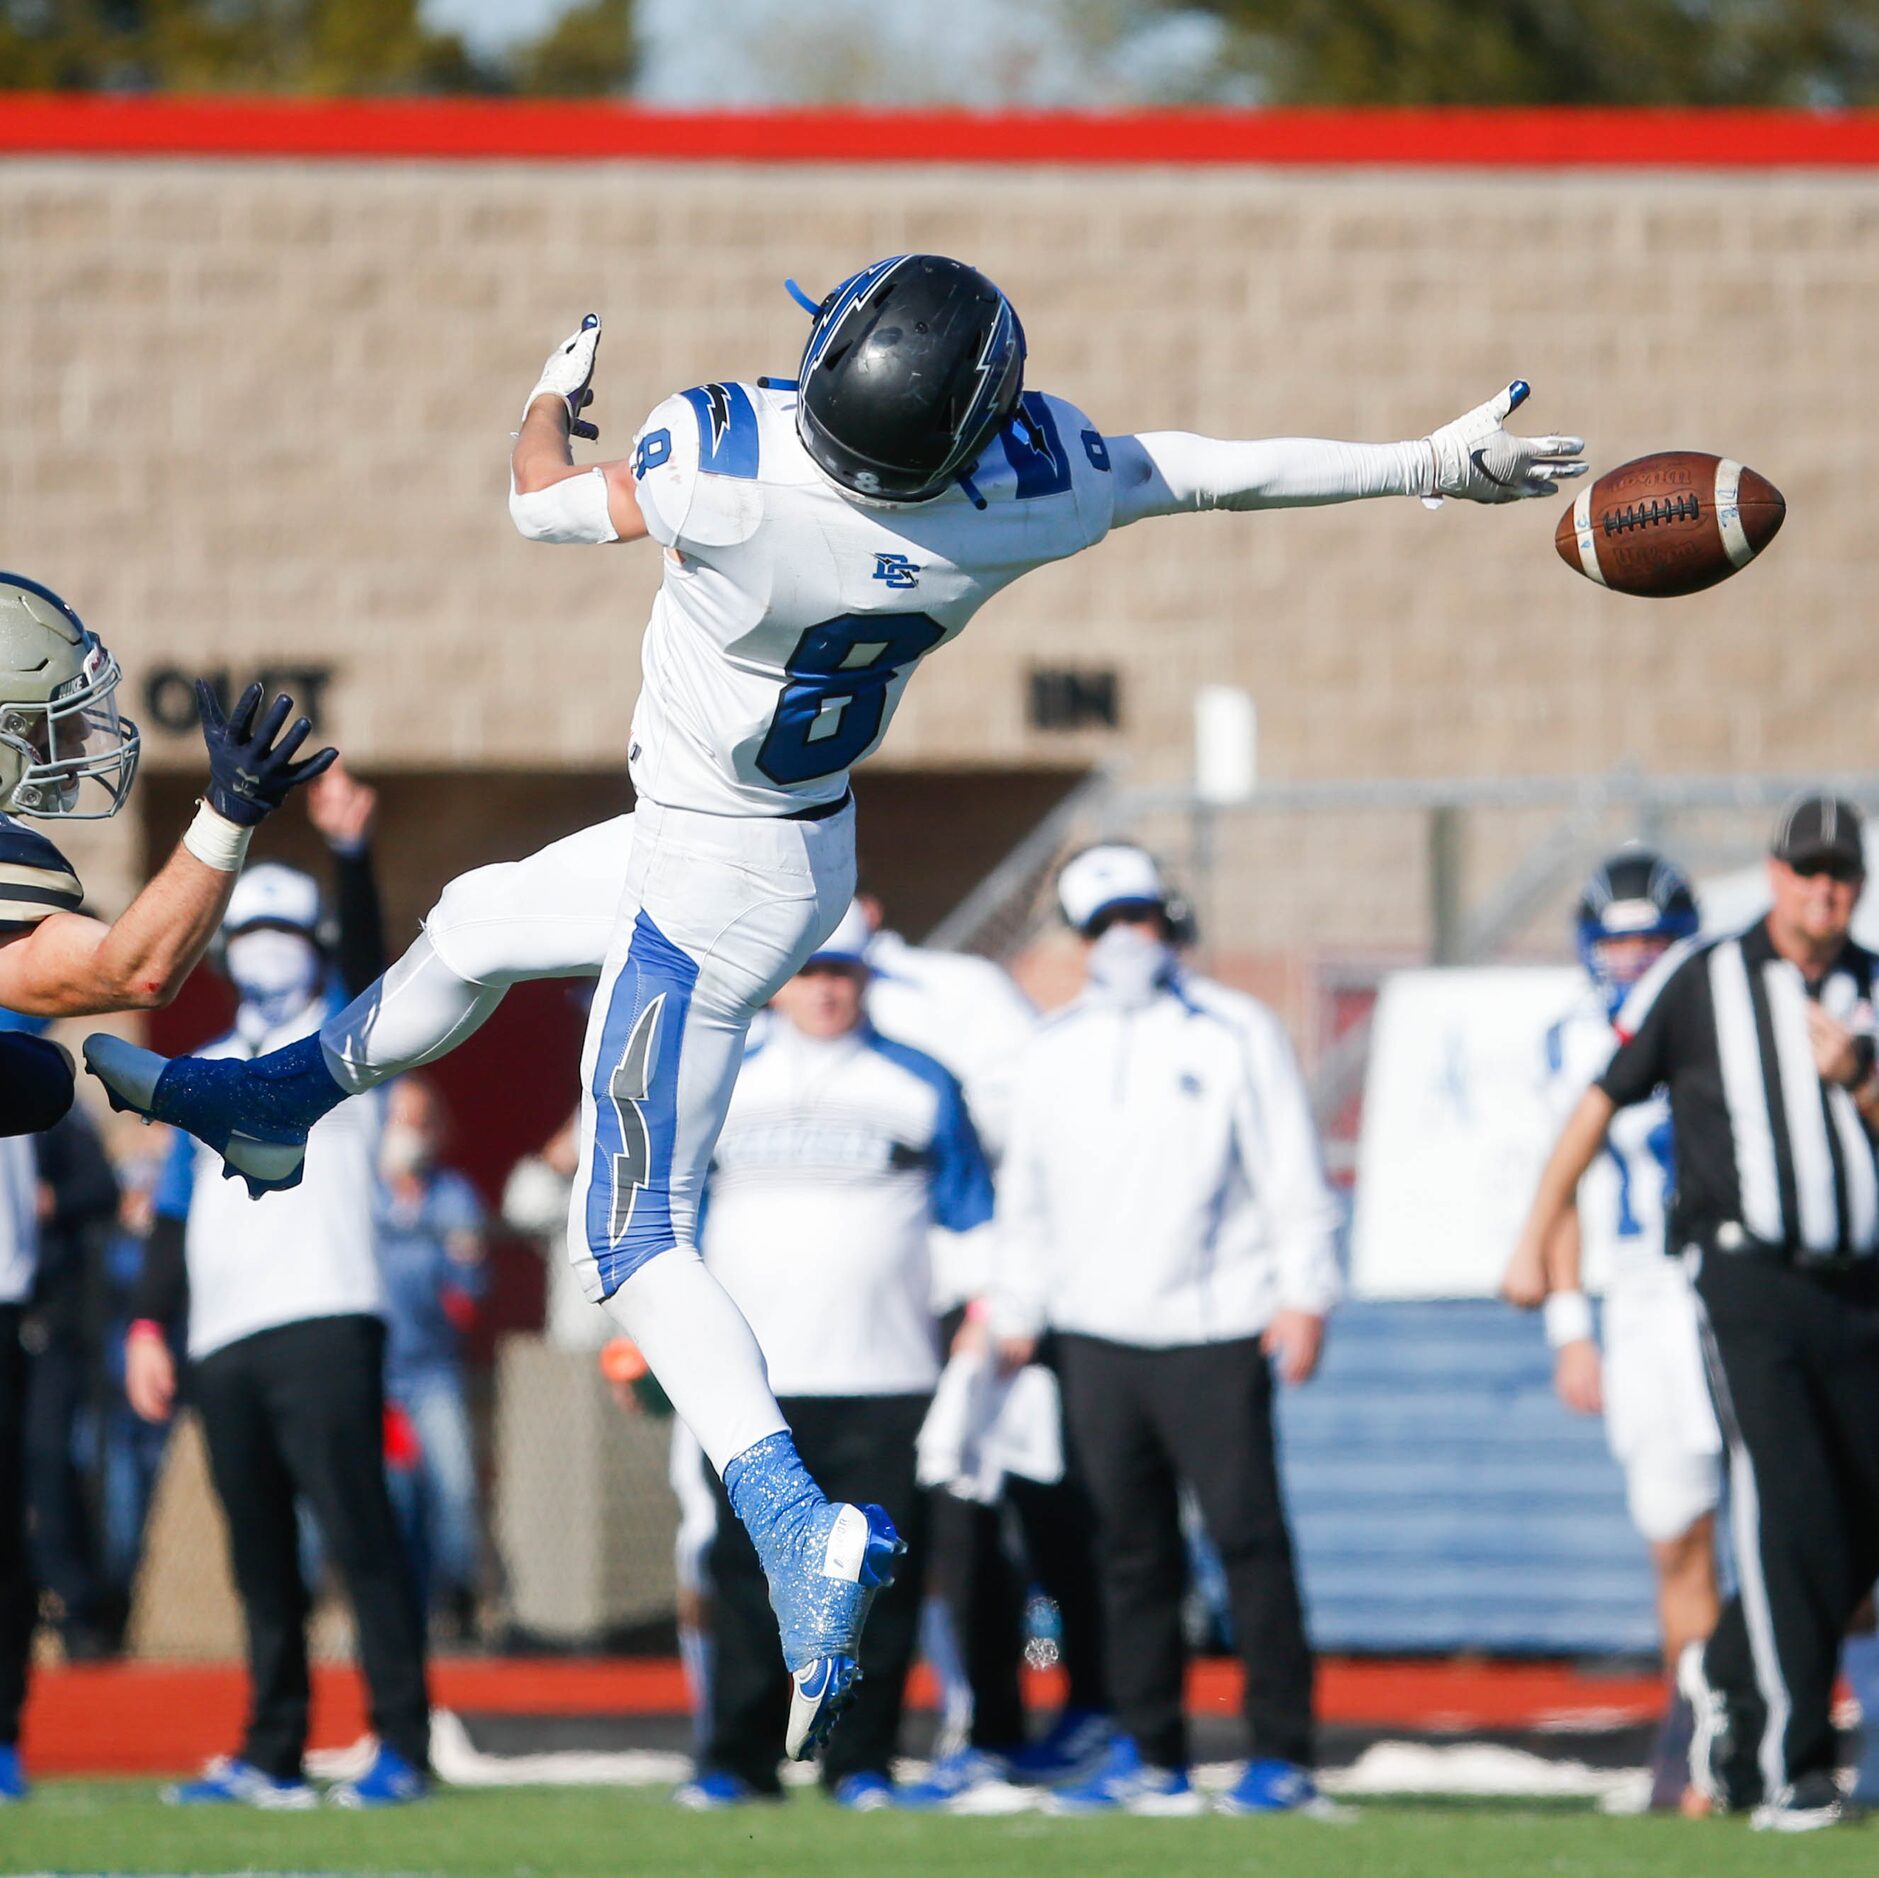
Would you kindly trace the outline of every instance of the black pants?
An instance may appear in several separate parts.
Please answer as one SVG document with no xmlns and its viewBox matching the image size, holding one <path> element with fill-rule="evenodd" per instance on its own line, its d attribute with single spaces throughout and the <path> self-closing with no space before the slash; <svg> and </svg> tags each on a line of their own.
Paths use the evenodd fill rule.
<svg viewBox="0 0 1879 1878">
<path fill-rule="evenodd" d="M 55 1334 L 33 1358 L 26 1410 L 25 1463 L 28 1501 L 31 1511 L 33 1573 L 42 1590 L 57 1601 L 70 1642 L 73 1632 L 91 1629 L 105 1620 L 95 1525 L 86 1502 L 86 1483 L 73 1459 L 74 1435 L 94 1388 L 91 1355 L 76 1338 Z"/>
<path fill-rule="evenodd" d="M 896 1748 L 907 1674 L 915 1654 L 922 1589 L 926 1497 L 916 1485 L 915 1442 L 930 1396 L 784 1398 L 780 1403 L 803 1462 L 831 1500 L 883 1504 L 909 1546 L 894 1583 L 878 1594 L 864 1631 L 859 1660 L 864 1677 L 853 1705 L 833 1733 L 822 1760 L 822 1778 L 829 1784 L 858 1771 L 886 1773 Z M 761 1791 L 775 1792 L 789 1706 L 789 1683 L 765 1578 L 754 1547 L 713 1476 L 720 1520 L 709 1556 L 714 1649 L 706 1766 L 739 1776 Z"/>
<path fill-rule="evenodd" d="M 1732 1524 L 1740 1589 L 1725 1607 L 1704 1659 L 1708 1679 L 1729 1697 L 1733 1736 L 1743 1737 L 1745 1788 L 1774 1798 L 1788 1782 L 1833 1767 L 1831 1692 L 1847 1621 L 1879 1573 L 1879 1272 L 1830 1276 L 1724 1252 L 1703 1257 L 1697 1282 L 1710 1378 L 1727 1449 Z"/>
<path fill-rule="evenodd" d="M 386 1486 L 383 1456 L 383 1326 L 375 1317 L 343 1316 L 305 1320 L 260 1332 L 218 1350 L 194 1366 L 192 1387 L 204 1426 L 214 1482 L 228 1521 L 231 1562 L 247 1625 L 251 1710 L 241 1758 L 277 1778 L 299 1774 L 307 1731 L 310 1688 L 305 1634 L 310 1601 L 300 1568 L 296 1497 L 307 1499 L 352 1603 L 373 1728 L 383 1741 L 420 1768 L 428 1765 L 428 1717 L 423 1626 Z"/>
<path fill-rule="evenodd" d="M 1002 1505 L 984 1506 L 940 1490 L 932 1493 L 930 1511 L 930 1585 L 946 1600 L 973 1703 L 971 1745 L 993 1751 L 1009 1749 L 1026 1738 L 1021 1680 L 1025 1610 L 1030 1583 L 1036 1583 L 1058 1606 L 1062 1629 L 1061 1658 L 1067 1679 L 1066 1707 L 1103 1713 L 1108 1707 L 1101 1590 L 1096 1571 L 1095 1515 L 1066 1429 L 1066 1478 L 1053 1486 L 1008 1476 Z M 942 1322 L 943 1344 L 950 1348 L 965 1313 L 957 1310 Z M 1022 1542 L 1023 1566 L 1013 1559 L 1007 1538 L 1008 1519 L 1015 1521 Z M 1047 1338 L 1038 1358 L 1055 1366 L 1054 1344 Z"/>
<path fill-rule="evenodd" d="M 27 1360 L 19 1337 L 23 1312 L 19 1305 L 0 1305 L 0 1747 L 17 1744 L 36 1606 L 26 1548 L 24 1474 Z"/>
<path fill-rule="evenodd" d="M 1181 1609 L 1189 1571 L 1179 1520 L 1178 1483 L 1191 1484 L 1224 1568 L 1245 1683 L 1244 1709 L 1254 1756 L 1311 1765 L 1313 1757 L 1313 1664 L 1305 1635 L 1274 1453 L 1269 1367 L 1256 1339 L 1159 1350 L 1125 1346 L 1085 1337 L 1063 1336 L 1060 1351 L 1066 1415 L 1097 1511 L 1100 1569 L 1106 1598 L 1109 1677 L 1118 1725 L 1135 1739 L 1145 1761 L 1158 1766 L 1184 1766 L 1188 1758 Z"/>
</svg>

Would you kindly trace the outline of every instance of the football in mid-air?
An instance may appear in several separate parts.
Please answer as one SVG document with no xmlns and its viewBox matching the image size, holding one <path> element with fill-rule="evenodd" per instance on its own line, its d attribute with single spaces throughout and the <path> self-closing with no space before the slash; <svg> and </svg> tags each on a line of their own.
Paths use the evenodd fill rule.
<svg viewBox="0 0 1879 1878">
<path fill-rule="evenodd" d="M 1723 581 L 1759 554 L 1779 531 L 1785 516 L 1785 500 L 1769 481 L 1737 461 L 1697 452 L 1669 451 L 1638 458 L 1607 473 L 1581 490 L 1560 518 L 1554 539 L 1562 560 L 1589 579 L 1620 592 L 1657 598 L 1693 594 Z"/>
</svg>

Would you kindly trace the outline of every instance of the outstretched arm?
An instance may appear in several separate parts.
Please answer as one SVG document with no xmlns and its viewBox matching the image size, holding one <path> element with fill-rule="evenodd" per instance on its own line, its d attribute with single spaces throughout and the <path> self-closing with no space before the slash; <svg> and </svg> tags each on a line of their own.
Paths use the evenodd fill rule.
<svg viewBox="0 0 1879 1878">
<path fill-rule="evenodd" d="M 293 704 L 284 694 L 258 717 L 263 687 L 252 684 L 226 720 L 207 685 L 198 682 L 198 699 L 211 770 L 210 786 L 194 820 L 164 867 L 111 925 L 75 912 L 55 912 L 0 948 L 0 1004 L 32 1015 L 67 1016 L 159 1007 L 172 1001 L 219 925 L 253 830 L 297 786 L 319 776 L 337 757 L 331 747 L 304 761 L 294 760 L 311 727 L 303 716 L 281 734 Z"/>
<path fill-rule="evenodd" d="M 646 538 L 648 532 L 634 496 L 633 464 L 622 459 L 584 467 L 573 463 L 570 438 L 598 439 L 598 427 L 580 415 L 594 397 L 591 386 L 601 329 L 599 315 L 589 314 L 575 333 L 551 354 L 529 398 L 512 453 L 510 510 L 517 529 L 528 539 L 558 544 L 595 545 Z"/>
<path fill-rule="evenodd" d="M 1571 436 L 1517 437 L 1505 431 L 1504 420 L 1530 395 L 1526 382 L 1516 380 L 1493 398 L 1421 439 L 1385 445 L 1298 438 L 1227 442 L 1182 432 L 1158 432 L 1105 440 L 1116 479 L 1116 527 L 1150 516 L 1213 509 L 1234 510 L 1323 505 L 1382 496 L 1419 496 L 1434 504 L 1446 496 L 1496 503 L 1553 494 L 1560 480 L 1584 474 L 1583 440 Z"/>
</svg>

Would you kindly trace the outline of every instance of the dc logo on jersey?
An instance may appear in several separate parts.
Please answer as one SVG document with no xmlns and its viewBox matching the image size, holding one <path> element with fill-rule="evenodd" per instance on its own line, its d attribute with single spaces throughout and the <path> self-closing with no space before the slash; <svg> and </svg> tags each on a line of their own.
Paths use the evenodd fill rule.
<svg viewBox="0 0 1879 1878">
<path fill-rule="evenodd" d="M 904 555 L 891 552 L 876 553 L 876 565 L 873 578 L 882 581 L 891 589 L 902 590 L 914 588 L 923 569 Z"/>
</svg>

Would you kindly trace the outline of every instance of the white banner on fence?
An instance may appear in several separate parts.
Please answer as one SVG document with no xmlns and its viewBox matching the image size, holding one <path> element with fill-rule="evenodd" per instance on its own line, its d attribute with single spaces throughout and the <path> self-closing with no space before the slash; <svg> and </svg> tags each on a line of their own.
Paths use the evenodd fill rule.
<svg viewBox="0 0 1879 1878">
<path fill-rule="evenodd" d="M 1373 1021 L 1351 1235 L 1351 1285 L 1355 1296 L 1377 1298 L 1454 1298 L 1492 1295 L 1532 1196 L 1537 1175 L 1564 1114 L 1544 1077 L 1546 1029 L 1585 995 L 1585 978 L 1577 968 L 1496 967 L 1403 972 L 1385 980 Z M 1602 1250 L 1588 1237 L 1584 1258 L 1592 1287 L 1602 1275 Z M 1587 1204 L 1587 1222 L 1608 1210 Z"/>
</svg>

